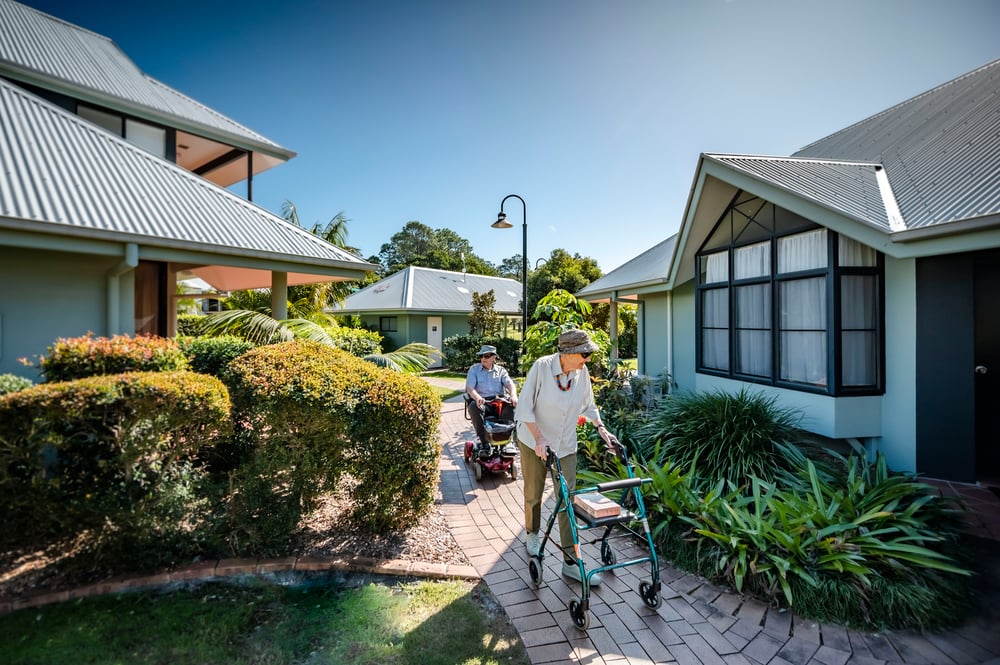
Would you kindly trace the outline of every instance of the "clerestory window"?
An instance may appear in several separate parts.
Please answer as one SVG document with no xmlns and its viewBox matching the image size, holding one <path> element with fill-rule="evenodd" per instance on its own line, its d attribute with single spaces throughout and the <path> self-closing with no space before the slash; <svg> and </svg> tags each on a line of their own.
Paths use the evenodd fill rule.
<svg viewBox="0 0 1000 665">
<path fill-rule="evenodd" d="M 742 191 L 735 197 L 697 254 L 697 348 L 699 372 L 813 392 L 837 394 L 880 394 L 884 388 L 883 289 L 884 264 L 882 255 L 873 249 Z"/>
</svg>

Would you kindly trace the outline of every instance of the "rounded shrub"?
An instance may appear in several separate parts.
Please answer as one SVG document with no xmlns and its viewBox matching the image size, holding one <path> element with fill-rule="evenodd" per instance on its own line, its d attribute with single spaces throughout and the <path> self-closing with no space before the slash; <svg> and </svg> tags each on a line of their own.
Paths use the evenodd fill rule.
<svg viewBox="0 0 1000 665">
<path fill-rule="evenodd" d="M 186 370 L 189 362 L 175 341 L 171 339 L 147 335 L 134 336 L 118 335 L 111 337 L 95 337 L 89 333 L 83 336 L 74 338 L 59 338 L 48 350 L 48 354 L 40 359 L 41 372 L 46 382 L 65 381 L 92 376 L 116 374 L 126 372 L 158 371 L 163 372 Z"/>
<path fill-rule="evenodd" d="M 9 374 L 0 374 L 0 395 L 2 395 L 26 389 L 34 385 L 30 379 L 16 375 L 7 373 Z"/>
<path fill-rule="evenodd" d="M 355 518 L 368 525 L 383 527 L 400 525 L 430 508 L 436 483 L 437 427 L 441 408 L 432 388 L 420 379 L 385 370 L 338 349 L 304 340 L 257 347 L 231 362 L 226 377 L 232 399 L 243 460 L 234 472 L 234 490 L 228 505 L 228 541 L 238 553 L 280 553 L 302 517 L 312 509 L 321 493 L 333 490 L 345 472 L 360 480 L 357 499 L 364 508 Z M 433 455 L 435 465 L 429 474 L 427 460 Z"/>
<path fill-rule="evenodd" d="M 180 497 L 189 497 L 201 474 L 197 469 L 200 450 L 227 436 L 230 430 L 230 404 L 225 386 L 216 379 L 191 372 L 139 372 L 93 377 L 72 381 L 42 384 L 0 397 L 0 501 L 5 507 L 5 516 L 27 532 L 70 535 L 86 528 L 107 527 L 127 531 L 173 528 L 192 519 L 191 506 Z"/>
<path fill-rule="evenodd" d="M 192 370 L 204 374 L 220 377 L 232 360 L 255 347 L 254 343 L 233 335 L 223 335 L 212 337 L 207 336 L 193 337 L 178 337 L 176 342 L 188 359 Z"/>
</svg>

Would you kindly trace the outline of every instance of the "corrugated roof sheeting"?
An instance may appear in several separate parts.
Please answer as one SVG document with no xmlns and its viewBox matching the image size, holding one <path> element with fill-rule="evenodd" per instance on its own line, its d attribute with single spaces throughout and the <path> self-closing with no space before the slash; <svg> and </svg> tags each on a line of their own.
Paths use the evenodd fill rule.
<svg viewBox="0 0 1000 665">
<path fill-rule="evenodd" d="M 145 74 L 108 38 L 10 0 L 0 0 L 0 63 L 96 92 L 162 113 L 285 151 L 281 146 L 248 128 L 205 106 Z"/>
<path fill-rule="evenodd" d="M 153 246 L 170 246 L 232 254 L 252 252 L 301 263 L 348 264 L 352 267 L 366 264 L 347 252 L 205 180 L 148 153 L 0 79 L 0 217 L 51 223 L 55 233 L 62 229 L 86 230 L 98 237 L 111 233 L 138 237 L 142 243 Z"/>
<path fill-rule="evenodd" d="M 589 294 L 606 293 L 610 291 L 632 288 L 653 283 L 666 281 L 669 273 L 669 263 L 677 238 L 675 234 L 632 259 L 580 290 L 576 295 L 585 298 Z"/>
<path fill-rule="evenodd" d="M 918 228 L 1000 213 L 1000 59 L 809 145 L 795 153 L 795 157 L 879 162 L 883 164 L 908 229 Z"/>
<path fill-rule="evenodd" d="M 516 280 L 411 266 L 362 289 L 348 297 L 341 309 L 345 311 L 387 311 L 406 310 L 468 313 L 472 311 L 472 294 L 493 291 L 496 299 L 495 310 L 502 313 L 513 313 L 519 311 L 521 285 Z"/>
<path fill-rule="evenodd" d="M 854 163 L 799 159 L 734 155 L 705 155 L 710 159 L 740 170 L 803 197 L 808 198 L 886 231 L 890 229 L 888 215 L 879 188 L 875 173 L 878 164 Z"/>
</svg>

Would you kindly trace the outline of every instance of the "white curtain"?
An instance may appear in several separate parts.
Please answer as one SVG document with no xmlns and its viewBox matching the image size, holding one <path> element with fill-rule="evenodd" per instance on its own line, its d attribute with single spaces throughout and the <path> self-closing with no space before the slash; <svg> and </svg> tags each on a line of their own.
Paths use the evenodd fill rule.
<svg viewBox="0 0 1000 665">
<path fill-rule="evenodd" d="M 826 359 L 827 351 L 826 294 L 825 278 L 814 278 L 781 282 L 779 294 L 781 311 L 780 338 L 780 378 L 783 380 L 820 386 L 828 384 Z"/>
<path fill-rule="evenodd" d="M 872 386 L 876 384 L 877 362 L 876 341 L 878 314 L 876 304 L 876 277 L 868 275 L 846 275 L 841 278 L 841 303 L 842 353 L 841 368 L 843 386 Z"/>
<path fill-rule="evenodd" d="M 705 269 L 704 283 L 711 283 L 724 282 L 728 281 L 728 252 L 725 251 L 702 257 Z"/>
<path fill-rule="evenodd" d="M 778 238 L 778 274 L 783 274 L 805 270 L 822 268 L 827 266 L 827 229 L 819 229 L 809 232 Z"/>
<path fill-rule="evenodd" d="M 702 291 L 702 363 L 704 367 L 722 370 L 729 370 L 729 340 L 728 289 L 722 288 Z"/>
<path fill-rule="evenodd" d="M 734 252 L 734 279 L 738 280 L 769 275 L 771 271 L 770 256 L 771 245 L 770 240 L 752 245 L 736 248 Z"/>
<path fill-rule="evenodd" d="M 770 283 L 735 286 L 736 322 L 737 333 L 736 342 L 736 367 L 738 372 L 763 377 L 770 377 L 772 365 L 771 320 L 771 298 Z"/>
<path fill-rule="evenodd" d="M 875 267 L 877 263 L 876 258 L 876 250 L 844 236 L 839 234 L 838 243 L 839 265 L 847 267 Z"/>
</svg>

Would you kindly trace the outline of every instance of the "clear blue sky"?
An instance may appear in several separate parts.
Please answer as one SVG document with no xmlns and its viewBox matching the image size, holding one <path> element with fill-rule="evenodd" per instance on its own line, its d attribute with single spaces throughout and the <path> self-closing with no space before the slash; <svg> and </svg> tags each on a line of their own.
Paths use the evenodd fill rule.
<svg viewBox="0 0 1000 665">
<path fill-rule="evenodd" d="M 144 71 L 298 153 L 297 158 L 254 179 L 254 201 L 277 213 L 286 198 L 295 202 L 304 223 L 327 220 L 342 210 L 349 219 L 349 242 L 369 257 L 410 220 L 455 231 L 471 241 L 477 254 L 495 263 L 521 252 L 521 205 L 512 198 L 504 208 L 516 229 L 491 230 L 503 196 L 515 192 L 527 201 L 528 257 L 533 263 L 556 247 L 594 258 L 606 273 L 677 231 L 700 152 L 786 155 L 815 140 L 1000 57 L 1000 3 L 996 0 L 521 0 L 476 1 L 188 0 L 25 0 L 27 4 L 112 38 Z"/>
</svg>

